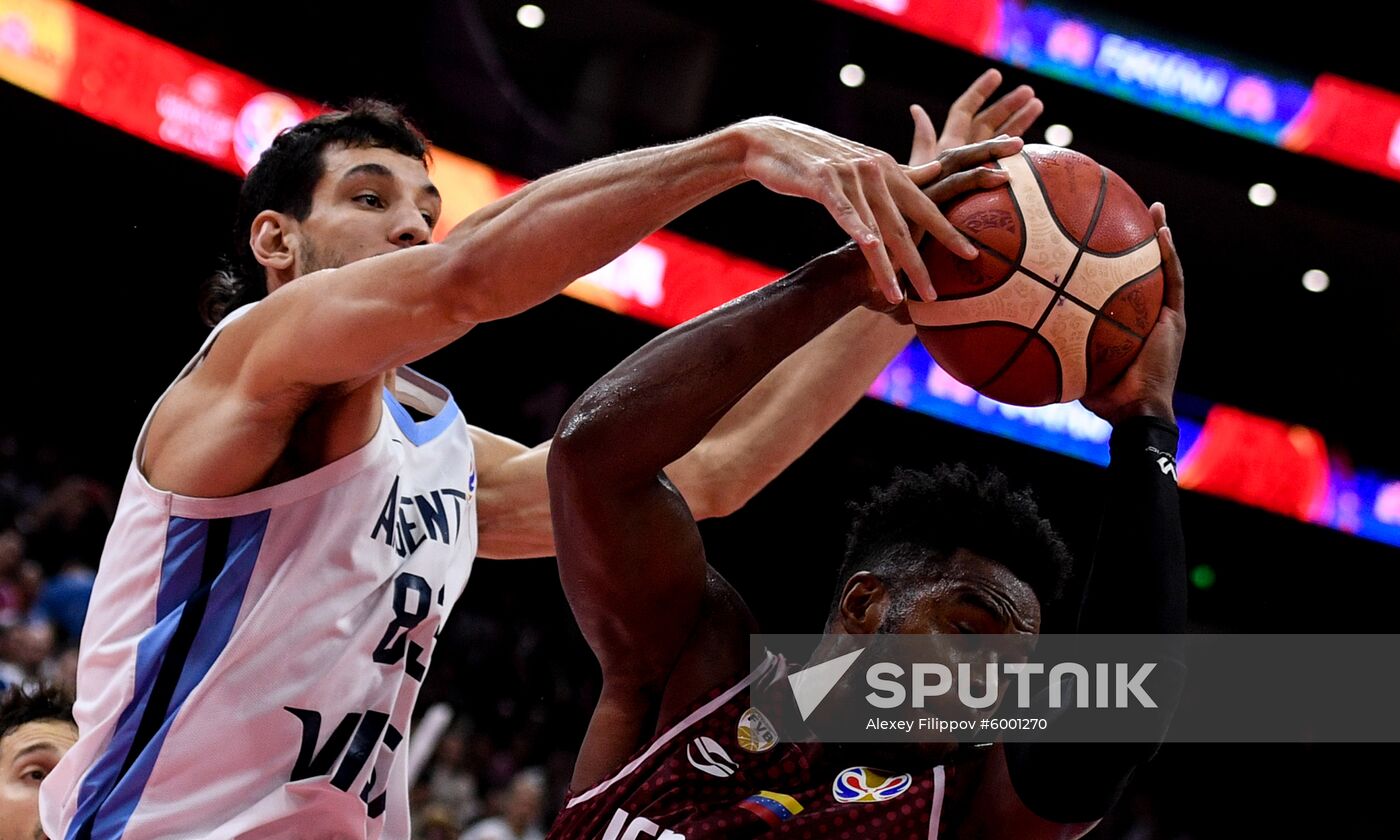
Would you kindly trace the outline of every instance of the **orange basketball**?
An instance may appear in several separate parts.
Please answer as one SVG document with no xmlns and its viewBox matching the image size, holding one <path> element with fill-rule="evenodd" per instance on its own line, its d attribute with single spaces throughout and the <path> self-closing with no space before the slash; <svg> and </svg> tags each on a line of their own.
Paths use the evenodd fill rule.
<svg viewBox="0 0 1400 840">
<path fill-rule="evenodd" d="M 1047 145 L 1026 145 L 1021 152 L 992 164 L 1010 174 L 1006 187 L 967 194 L 942 209 L 949 220 L 976 244 L 981 253 L 975 260 L 960 259 L 926 236 L 921 250 L 939 296 L 935 302 L 910 301 L 909 310 L 921 340 L 938 364 L 959 381 L 998 401 L 1029 406 L 1071 401 L 1092 394 L 1117 378 L 1136 356 L 1158 316 L 1163 296 L 1161 257 L 1148 207 L 1121 178 L 1082 153 Z"/>
</svg>

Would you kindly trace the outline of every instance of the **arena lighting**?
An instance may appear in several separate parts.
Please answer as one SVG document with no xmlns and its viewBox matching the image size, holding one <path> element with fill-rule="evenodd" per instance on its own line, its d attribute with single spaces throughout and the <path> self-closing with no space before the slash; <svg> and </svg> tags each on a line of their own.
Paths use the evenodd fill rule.
<svg viewBox="0 0 1400 840">
<path fill-rule="evenodd" d="M 0 0 L 0 78 L 132 135 L 241 176 L 282 127 L 321 112 L 315 103 L 269 88 L 259 82 L 65 0 Z M 1179 473 L 1182 488 L 1204 492 L 1376 541 L 1400 546 L 1400 479 L 1354 468 L 1315 431 L 1215 404 L 1203 418 L 1182 416 Z M 566 295 L 664 327 L 678 324 L 775 279 L 782 272 L 663 230 L 652 235 L 608 266 L 570 286 Z M 1110 426 L 1076 403 L 1029 408 L 999 404 L 954 381 L 916 344 L 907 348 L 872 385 L 869 395 L 940 419 L 1093 463 L 1107 463 Z M 525 181 L 439 148 L 435 149 L 432 176 L 445 197 L 439 237 L 472 212 L 523 185 Z"/>
<path fill-rule="evenodd" d="M 1029 0 L 821 0 L 826 3 L 961 49 L 1219 130 L 1400 181 L 1400 94 L 1328 74 L 1313 79 L 1282 76 L 1168 42 L 1142 26 L 1109 24 L 1070 10 L 1073 4 L 1055 6 Z"/>
<path fill-rule="evenodd" d="M 540 6 L 532 4 L 527 4 L 520 7 L 517 12 L 516 18 L 519 24 L 524 27 L 530 29 L 538 29 L 545 23 L 545 14 Z"/>
<path fill-rule="evenodd" d="M 1046 128 L 1044 134 L 1046 142 L 1052 145 L 1063 147 L 1069 147 L 1073 141 L 1073 133 L 1070 128 L 1062 124 L 1052 124 Z"/>
<path fill-rule="evenodd" d="M 1249 201 L 1256 206 L 1261 207 L 1269 207 L 1273 205 L 1277 198 L 1277 191 L 1272 185 L 1265 183 L 1256 183 L 1249 188 L 1248 195 Z"/>
<path fill-rule="evenodd" d="M 1305 272 L 1302 279 L 1303 286 L 1310 292 L 1319 293 L 1326 291 L 1330 285 L 1330 276 L 1325 272 L 1318 269 L 1312 269 Z"/>
<path fill-rule="evenodd" d="M 844 64 L 839 73 L 839 78 L 844 85 L 851 88 L 856 88 L 861 86 L 865 82 L 866 74 L 864 70 L 859 64 Z"/>
</svg>

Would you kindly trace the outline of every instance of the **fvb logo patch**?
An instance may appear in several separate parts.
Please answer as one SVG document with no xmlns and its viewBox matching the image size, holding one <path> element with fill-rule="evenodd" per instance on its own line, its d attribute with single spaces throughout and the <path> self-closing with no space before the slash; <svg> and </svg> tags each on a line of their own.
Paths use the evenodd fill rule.
<svg viewBox="0 0 1400 840">
<path fill-rule="evenodd" d="M 863 803 L 888 801 L 906 792 L 912 786 L 912 776 L 908 774 L 890 776 L 867 767 L 853 767 L 839 773 L 833 783 L 833 796 L 839 803 Z"/>
<path fill-rule="evenodd" d="M 739 719 L 737 730 L 737 741 L 742 749 L 751 753 L 762 753 L 772 749 L 779 741 L 776 730 L 764 714 L 756 708 L 750 707 Z"/>
</svg>

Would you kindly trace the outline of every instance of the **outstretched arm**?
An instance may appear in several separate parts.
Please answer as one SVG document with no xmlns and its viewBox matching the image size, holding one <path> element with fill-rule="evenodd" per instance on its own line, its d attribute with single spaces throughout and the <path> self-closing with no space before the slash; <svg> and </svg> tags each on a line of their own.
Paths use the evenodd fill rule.
<svg viewBox="0 0 1400 840">
<path fill-rule="evenodd" d="M 910 341 L 910 328 L 888 316 L 861 308 L 831 326 L 764 377 L 694 447 L 664 469 L 696 520 L 728 515 L 742 506 L 803 453 L 854 405 L 880 371 Z M 479 552 L 482 557 L 500 559 L 543 557 L 556 554 L 546 472 L 551 443 L 530 447 L 473 427 L 478 474 Z M 864 285 L 865 267 L 858 259 L 845 261 L 853 283 Z"/>
<path fill-rule="evenodd" d="M 803 453 L 857 402 L 881 370 L 914 338 L 912 327 L 863 307 L 845 316 L 780 364 L 736 404 L 695 447 L 665 469 L 697 519 L 727 515 L 741 507 Z M 529 448 L 482 432 L 477 442 L 481 517 L 481 555 L 496 558 L 537 557 L 555 553 L 544 472 L 548 446 Z M 956 147 L 987 141 L 999 135 L 1020 136 L 1044 109 L 1031 87 L 1021 85 L 987 104 L 1003 80 L 995 69 L 984 72 L 952 105 L 941 134 L 921 106 L 911 106 L 915 127 L 908 165 L 918 168 Z M 851 262 L 852 271 L 866 272 L 866 284 L 876 288 L 867 263 Z"/>
<path fill-rule="evenodd" d="M 735 633 L 745 626 L 746 612 L 724 583 L 708 569 L 694 517 L 663 470 L 693 448 L 745 394 L 785 358 L 872 296 L 853 266 L 860 252 L 848 247 L 815 260 L 787 277 L 671 330 L 643 347 L 588 390 L 566 414 L 554 439 L 548 466 L 551 509 L 561 578 L 575 616 L 603 668 L 604 688 L 575 773 L 576 786 L 589 782 L 640 744 L 663 704 L 679 706 L 734 672 L 747 654 Z M 1020 141 L 1002 141 L 958 150 L 948 157 L 959 173 L 939 182 L 947 196 L 988 182 L 978 164 L 1006 153 Z M 694 666 L 677 668 L 682 657 Z"/>
<path fill-rule="evenodd" d="M 586 392 L 564 417 L 549 454 L 549 492 L 560 575 L 572 610 L 603 671 L 603 689 L 575 768 L 574 790 L 591 785 L 649 738 L 663 706 L 684 704 L 740 670 L 747 651 L 739 635 L 748 623 L 746 607 L 708 566 L 693 514 L 662 470 L 696 445 L 735 402 L 785 357 L 866 299 L 866 289 L 850 281 L 855 251 L 849 248 L 822 257 L 784 278 L 664 334 L 635 353 Z M 697 667 L 679 667 L 683 659 Z"/>
<path fill-rule="evenodd" d="M 269 297 L 269 303 L 229 331 L 223 342 L 237 346 L 241 385 L 258 396 L 290 387 L 330 385 L 354 381 L 419 357 L 453 339 L 475 323 L 513 315 L 557 293 L 564 285 L 607 263 L 648 234 L 703 201 L 746 180 L 756 180 L 773 191 L 819 201 L 860 248 L 875 283 L 892 304 L 902 300 L 894 269 L 903 269 L 922 295 L 934 293 L 905 218 L 928 230 L 956 252 L 976 253 L 920 188 L 938 175 L 938 161 L 903 167 L 883 152 L 811 127 L 774 117 L 762 116 L 690 141 L 615 155 L 546 176 L 461 222 L 440 244 L 404 249 L 298 279 Z M 394 205 L 375 204 L 374 211 L 418 213 L 407 198 Z"/>
<path fill-rule="evenodd" d="M 353 242 L 354 251 L 387 251 L 334 268 L 296 277 L 312 244 L 297 219 L 267 209 L 254 220 L 251 243 L 258 257 L 288 281 L 224 331 L 200 367 L 176 387 L 155 418 L 143 467 L 165 487 L 193 495 L 233 495 L 263 483 L 284 453 L 299 421 L 317 407 L 329 405 L 323 425 L 334 430 L 335 444 L 310 447 L 313 467 L 361 446 L 373 433 L 379 395 L 363 387 L 392 367 L 420 358 L 459 337 L 476 323 L 515 314 L 559 292 L 566 284 L 608 262 L 651 232 L 693 206 L 746 180 L 757 180 L 773 191 L 818 200 L 858 243 L 888 299 L 899 300 L 894 266 L 904 267 L 920 290 L 929 282 L 904 218 L 912 219 L 955 247 L 971 247 L 919 188 L 939 171 L 937 162 L 918 169 L 900 166 L 882 152 L 795 122 L 765 116 L 690 141 L 617 155 L 552 174 L 464 221 L 439 244 L 426 244 L 432 190 L 415 166 L 395 174 L 393 153 L 356 165 L 329 166 L 316 200 L 339 214 L 384 214 L 384 240 Z"/>
<path fill-rule="evenodd" d="M 875 378 L 914 337 L 913 327 L 863 307 L 852 312 L 792 355 L 735 405 L 695 449 L 666 470 L 699 518 L 728 514 L 742 506 L 802 454 L 858 401 Z M 1003 136 L 1019 137 L 1040 116 L 1044 106 L 1029 86 L 1021 85 L 987 104 L 1003 81 L 999 70 L 986 70 L 954 101 L 940 134 L 922 107 L 911 106 L 915 127 L 908 164 L 918 167 L 953 149 Z"/>
<path fill-rule="evenodd" d="M 269 296 L 267 304 L 232 327 L 220 342 L 236 346 L 240 384 L 256 396 L 300 386 L 324 386 L 355 381 L 419 357 L 453 339 L 475 323 L 513 315 L 553 295 L 570 282 L 608 262 L 648 234 L 703 201 L 746 180 L 758 180 L 770 189 L 819 201 L 862 246 L 870 263 L 892 278 L 891 257 L 911 272 L 921 267 L 916 251 L 903 252 L 909 236 L 902 215 L 936 227 L 951 228 L 917 185 L 937 173 L 937 163 L 918 170 L 899 166 L 879 151 L 801 124 L 761 117 L 685 142 L 615 155 L 549 175 L 465 220 L 439 243 L 404 249 L 299 278 Z M 388 203 L 382 194 L 365 212 L 418 213 L 408 195 Z"/>
</svg>

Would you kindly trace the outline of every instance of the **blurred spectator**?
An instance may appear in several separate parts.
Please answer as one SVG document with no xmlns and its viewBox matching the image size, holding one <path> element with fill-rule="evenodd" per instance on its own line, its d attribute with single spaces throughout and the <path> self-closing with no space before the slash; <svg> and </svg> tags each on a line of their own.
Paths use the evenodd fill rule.
<svg viewBox="0 0 1400 840">
<path fill-rule="evenodd" d="M 439 803 L 431 803 L 416 812 L 413 820 L 416 826 L 413 840 L 458 840 L 461 823 L 455 821 L 450 807 Z"/>
<path fill-rule="evenodd" d="M 543 823 L 546 787 L 546 781 L 543 772 L 533 768 L 518 772 L 500 800 L 500 816 L 488 818 L 479 822 L 462 834 L 460 840 L 544 840 Z"/>
<path fill-rule="evenodd" d="M 21 445 L 19 437 L 11 433 L 0 433 L 0 524 L 8 525 L 27 509 L 37 504 L 43 498 L 43 490 L 36 479 L 35 470 L 26 461 L 30 453 Z"/>
<path fill-rule="evenodd" d="M 19 583 L 19 573 L 24 560 L 25 544 L 23 536 L 16 529 L 8 529 L 0 533 L 0 624 L 12 624 L 19 620 L 27 608 L 22 587 Z"/>
<path fill-rule="evenodd" d="M 30 557 L 40 562 L 45 570 L 51 572 L 70 562 L 90 562 L 100 556 L 115 509 L 112 491 L 100 482 L 87 477 L 70 476 L 59 481 L 41 502 L 16 518 L 16 524 L 27 539 Z"/>
<path fill-rule="evenodd" d="M 39 824 L 38 797 L 40 784 L 77 739 L 77 728 L 73 721 L 69 696 L 50 687 L 31 692 L 13 688 L 0 697 L 0 838 L 22 840 L 44 837 Z"/>
<path fill-rule="evenodd" d="M 478 794 L 478 781 L 468 764 L 468 741 L 466 733 L 462 728 L 458 727 L 447 732 L 439 743 L 429 782 L 429 788 L 432 802 L 447 809 L 456 826 L 465 826 L 479 815 L 481 810 Z"/>
<path fill-rule="evenodd" d="M 5 689 L 22 686 L 32 689 L 45 680 L 54 644 L 54 631 L 46 621 L 27 621 L 6 628 L 0 636 L 0 688 Z"/>
<path fill-rule="evenodd" d="M 71 561 L 64 564 L 60 574 L 43 582 L 30 617 L 46 620 L 53 625 L 59 636 L 61 642 L 77 644 L 80 638 L 93 588 L 95 573 L 89 566 Z"/>
<path fill-rule="evenodd" d="M 31 560 L 25 560 L 20 564 L 16 576 L 16 581 L 21 593 L 21 598 L 27 609 L 37 602 L 45 580 L 44 572 L 39 564 Z"/>
<path fill-rule="evenodd" d="M 54 687 L 71 697 L 76 695 L 76 681 L 78 657 L 78 648 L 74 646 L 65 650 L 58 657 L 54 666 L 51 682 Z"/>
</svg>

